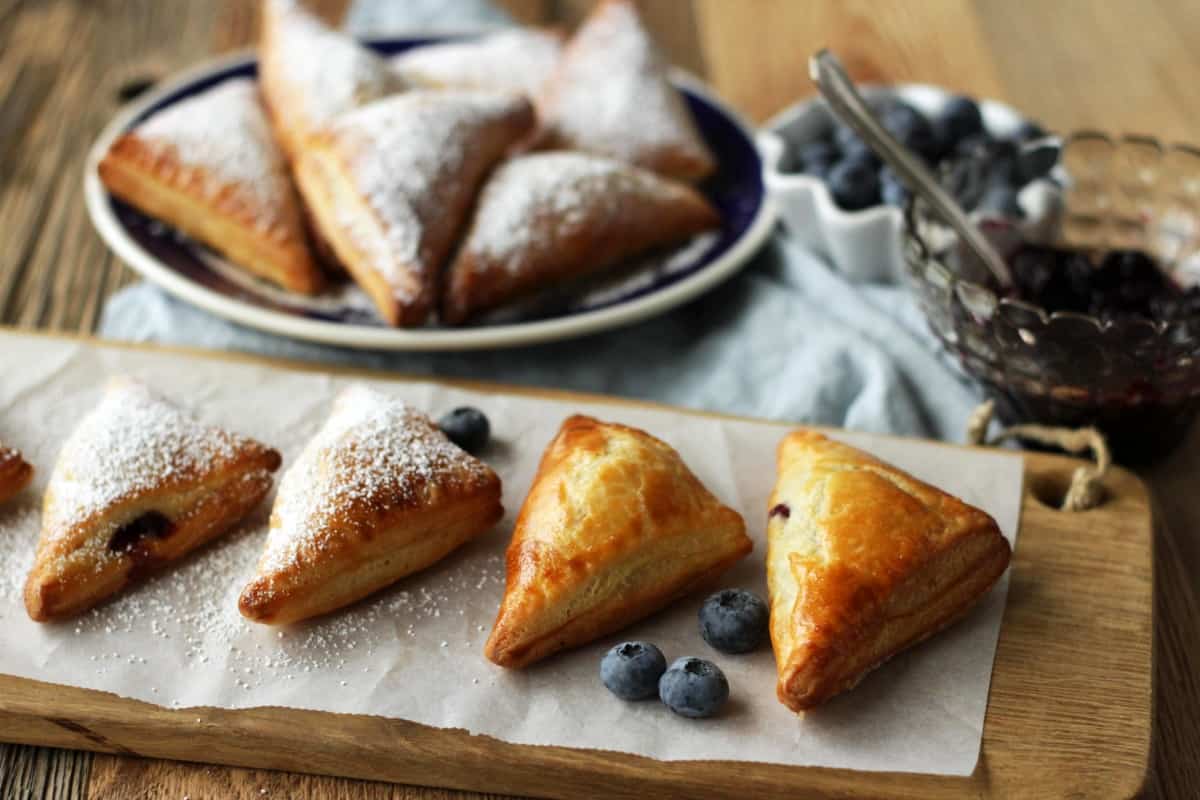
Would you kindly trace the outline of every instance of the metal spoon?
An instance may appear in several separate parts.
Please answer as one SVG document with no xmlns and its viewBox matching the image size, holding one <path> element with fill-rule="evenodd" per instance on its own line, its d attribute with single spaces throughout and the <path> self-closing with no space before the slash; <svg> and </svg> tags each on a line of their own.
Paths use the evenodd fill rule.
<svg viewBox="0 0 1200 800">
<path fill-rule="evenodd" d="M 943 188 L 922 162 L 885 130 L 859 94 L 836 56 L 830 51 L 823 49 L 811 57 L 809 64 L 810 77 L 838 119 L 853 129 L 875 153 L 901 177 L 911 190 L 928 202 L 988 269 L 1002 289 L 1010 288 L 1014 283 L 1008 265 L 988 240 L 968 218 L 965 212 Z"/>
</svg>

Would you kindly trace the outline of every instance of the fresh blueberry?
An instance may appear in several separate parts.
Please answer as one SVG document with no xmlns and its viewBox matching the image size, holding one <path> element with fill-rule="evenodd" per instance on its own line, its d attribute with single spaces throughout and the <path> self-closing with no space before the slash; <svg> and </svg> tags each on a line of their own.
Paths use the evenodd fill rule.
<svg viewBox="0 0 1200 800">
<path fill-rule="evenodd" d="M 823 178 L 838 159 L 839 152 L 831 140 L 821 139 L 809 143 L 801 147 L 798 155 L 801 167 L 804 173 Z"/>
<path fill-rule="evenodd" d="M 850 126 L 839 124 L 834 133 L 834 142 L 842 156 L 842 160 L 866 162 L 877 166 L 879 162 L 878 157 Z"/>
<path fill-rule="evenodd" d="M 742 589 L 726 589 L 710 595 L 704 602 L 699 611 L 699 630 L 704 641 L 719 651 L 732 654 L 745 653 L 756 649 L 766 638 L 768 628 L 769 612 L 766 603 L 757 595 Z"/>
<path fill-rule="evenodd" d="M 1013 138 L 1020 142 L 1046 137 L 1046 131 L 1036 122 L 1029 120 L 1023 120 L 1014 133 Z"/>
<path fill-rule="evenodd" d="M 663 674 L 658 683 L 659 698 L 675 713 L 689 718 L 700 718 L 712 716 L 722 707 L 729 697 L 729 686 L 726 678 L 720 669 L 710 661 L 693 657 L 678 658 Z"/>
<path fill-rule="evenodd" d="M 843 209 L 853 211 L 876 205 L 879 201 L 879 183 L 875 167 L 871 163 L 844 158 L 831 169 L 827 178 L 828 187 L 837 205 Z"/>
<path fill-rule="evenodd" d="M 882 126 L 902 144 L 931 163 L 936 161 L 941 149 L 937 135 L 927 119 L 920 112 L 906 104 L 898 101 L 885 110 L 881 120 Z"/>
<path fill-rule="evenodd" d="M 490 434 L 490 425 L 486 416 L 474 407 L 460 407 L 452 410 L 439 420 L 438 425 L 444 434 L 455 444 L 467 452 L 475 453 L 483 449 L 488 442 Z"/>
<path fill-rule="evenodd" d="M 1007 218 L 1018 219 L 1023 217 L 1024 213 L 1017 200 L 1017 190 L 1011 186 L 999 184 L 994 184 L 986 189 L 975 210 L 986 214 L 1003 216 Z"/>
<path fill-rule="evenodd" d="M 880 170 L 879 177 L 881 199 L 885 203 L 902 209 L 906 207 L 910 194 L 907 188 L 895 173 L 888 166 Z"/>
<path fill-rule="evenodd" d="M 664 655 L 655 645 L 645 642 L 625 642 L 610 649 L 601 660 L 600 677 L 605 686 L 615 695 L 626 700 L 640 700 L 654 696 L 658 689 L 659 681 L 667 667 Z"/>
<path fill-rule="evenodd" d="M 1017 172 L 1022 182 L 1026 183 L 1046 175 L 1057 164 L 1060 153 L 1060 146 L 1052 140 L 1041 141 L 1034 140 L 1019 149 L 1017 157 Z"/>
<path fill-rule="evenodd" d="M 961 158 L 972 158 L 983 157 L 989 150 L 992 143 L 992 137 L 984 131 L 961 138 L 954 144 L 952 154 Z"/>
<path fill-rule="evenodd" d="M 943 108 L 937 119 L 937 134 L 945 151 L 955 148 L 957 143 L 968 137 L 976 136 L 984 132 L 984 124 L 981 112 L 975 101 L 965 96 L 957 96 L 950 99 Z"/>
</svg>

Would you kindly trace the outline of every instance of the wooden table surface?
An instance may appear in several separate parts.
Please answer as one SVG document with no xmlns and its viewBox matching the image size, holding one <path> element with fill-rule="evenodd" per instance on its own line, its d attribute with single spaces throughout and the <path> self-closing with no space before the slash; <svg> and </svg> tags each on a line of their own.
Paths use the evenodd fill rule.
<svg viewBox="0 0 1200 800">
<path fill-rule="evenodd" d="M 1082 126 L 1151 133 L 1167 139 L 1200 142 L 1200 93 L 1191 88 L 1200 71 L 1200 4 L 1190 0 L 928 0 L 924 3 L 856 0 L 640 0 L 649 24 L 674 61 L 702 74 L 732 103 L 758 122 L 810 92 L 804 59 L 821 45 L 834 46 L 859 79 L 929 82 L 1009 102 L 1058 131 Z M 106 297 L 135 278 L 108 252 L 88 224 L 80 190 L 85 151 L 132 84 L 161 77 L 212 53 L 243 46 L 256 36 L 257 0 L 0 0 L 0 324 L 81 332 L 93 331 Z M 1151 485 L 1157 510 L 1155 730 L 1148 796 L 1193 797 L 1200 792 L 1200 506 L 1193 498 L 1200 475 L 1200 426 L 1169 462 L 1141 472 Z M 94 798 L 188 797 L 461 798 L 481 795 L 298 775 L 171 763 L 0 744 L 0 797 Z M 583 0 L 501 0 L 521 21 L 572 23 L 589 5 Z M 333 20 L 344 10 L 348 0 L 315 0 L 312 4 Z"/>
</svg>

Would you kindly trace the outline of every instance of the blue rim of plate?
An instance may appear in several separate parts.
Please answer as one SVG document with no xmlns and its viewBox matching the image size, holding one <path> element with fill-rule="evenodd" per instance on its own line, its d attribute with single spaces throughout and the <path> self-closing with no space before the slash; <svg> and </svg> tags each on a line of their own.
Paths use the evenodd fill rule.
<svg viewBox="0 0 1200 800">
<path fill-rule="evenodd" d="M 113 252 L 149 281 L 186 302 L 246 326 L 289 337 L 353 348 L 420 351 L 485 349 L 528 345 L 576 337 L 630 324 L 664 312 L 698 296 L 738 271 L 760 248 L 773 228 L 777 212 L 764 183 L 763 166 L 750 126 L 695 79 L 682 73 L 673 73 L 700 130 L 719 161 L 718 172 L 698 186 L 723 217 L 721 231 L 677 258 L 671 268 L 658 270 L 624 289 L 619 286 L 585 307 L 563 307 L 528 318 L 459 327 L 390 328 L 351 306 L 321 310 L 300 299 L 293 301 L 277 291 L 226 277 L 234 271 L 213 269 L 220 257 L 109 195 L 99 180 L 97 165 L 116 137 L 153 113 L 229 79 L 258 75 L 254 51 L 243 51 L 205 62 L 166 81 L 122 110 L 103 131 L 90 151 L 84 174 L 85 201 L 94 226 Z M 376 39 L 365 42 L 385 56 L 457 36 Z"/>
</svg>

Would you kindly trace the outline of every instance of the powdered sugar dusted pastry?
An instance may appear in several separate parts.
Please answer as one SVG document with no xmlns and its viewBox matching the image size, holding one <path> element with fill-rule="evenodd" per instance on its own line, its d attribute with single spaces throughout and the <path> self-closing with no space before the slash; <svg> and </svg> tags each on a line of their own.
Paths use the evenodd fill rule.
<svg viewBox="0 0 1200 800">
<path fill-rule="evenodd" d="M 769 503 L 767 568 L 770 603 L 770 630 L 779 672 L 777 692 L 780 700 L 795 712 L 810 708 L 857 684 L 864 675 L 896 653 L 929 636 L 965 614 L 1004 572 L 1010 560 L 1010 547 L 991 516 L 869 455 L 809 430 L 790 433 L 779 445 L 777 482 Z"/>
<path fill-rule="evenodd" d="M 359 384 L 341 392 L 326 423 L 283 477 L 272 516 L 269 537 L 254 579 L 244 588 L 238 604 L 242 615 L 256 622 L 280 625 L 341 608 L 432 564 L 493 526 L 502 516 L 500 480 L 489 467 L 452 444 L 428 418 L 406 405 Z"/>
<path fill-rule="evenodd" d="M 498 616 L 485 649 L 486 657 L 501 666 L 517 668 L 618 630 L 654 612 L 719 575 L 753 549 L 741 516 L 718 501 L 700 482 L 671 447 L 642 430 L 575 415 L 566 420 L 544 454 L 532 486 L 522 508 L 507 553 L 507 583 Z"/>
<path fill-rule="evenodd" d="M 490 177 L 478 202 L 471 227 L 447 274 L 443 300 L 443 320 L 454 325 L 475 313 L 501 305 L 528 293 L 569 280 L 601 272 L 642 253 L 680 242 L 721 224 L 716 210 L 693 188 L 608 158 L 569 152 L 531 154 L 503 163 Z"/>
<path fill-rule="evenodd" d="M 322 277 L 309 251 L 298 201 L 284 159 L 274 139 L 254 83 L 238 77 L 160 111 L 116 140 L 99 165 L 99 177 L 115 196 L 227 255 L 235 264 L 268 281 L 297 292 L 312 293 L 320 289 Z"/>
<path fill-rule="evenodd" d="M 263 4 L 262 31 L 259 52 L 259 80 L 281 144 L 289 159 L 295 159 L 309 136 L 321 130 L 340 114 L 405 89 L 408 85 L 388 64 L 387 60 L 340 31 L 332 29 L 304 9 L 297 0 L 266 0 Z"/>
<path fill-rule="evenodd" d="M 24 594 L 27 611 L 36 622 L 62 618 L 85 611 L 151 571 L 180 557 L 229 530 L 260 502 L 272 485 L 271 473 L 280 465 L 279 453 L 257 442 L 201 423 L 142 384 L 126 379 L 111 380 L 98 407 L 83 418 L 64 444 L 45 492 L 41 535 Z"/>
<path fill-rule="evenodd" d="M 542 146 L 551 149 L 576 149 L 609 156 L 682 180 L 696 181 L 714 171 L 716 162 L 700 135 L 681 94 L 668 80 L 666 63 L 640 21 L 635 6 L 627 0 L 603 0 L 590 15 L 566 47 L 556 74 L 551 78 L 538 104 L 545 128 Z"/>
<path fill-rule="evenodd" d="M 13 497 L 32 481 L 33 467 L 22 458 L 21 453 L 0 443 L 0 504 Z"/>
<path fill-rule="evenodd" d="M 514 94 L 471 91 L 416 90 L 382 100 L 342 116 L 326 132 L 312 139 L 296 164 L 297 182 L 319 229 L 333 247 L 339 259 L 374 302 L 384 320 L 393 325 L 423 325 L 435 304 L 437 279 L 462 228 L 484 176 L 515 142 L 529 134 L 534 119 L 527 99 Z"/>
<path fill-rule="evenodd" d="M 562 49 L 562 36 L 556 31 L 533 28 L 514 28 L 463 41 L 454 41 L 418 47 L 403 52 L 391 58 L 391 64 L 409 83 L 428 87 L 492 89 L 523 93 L 533 97 L 537 95 L 558 64 Z"/>
</svg>

